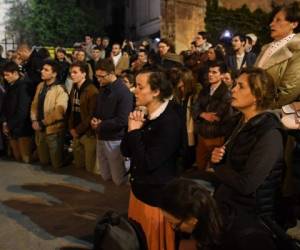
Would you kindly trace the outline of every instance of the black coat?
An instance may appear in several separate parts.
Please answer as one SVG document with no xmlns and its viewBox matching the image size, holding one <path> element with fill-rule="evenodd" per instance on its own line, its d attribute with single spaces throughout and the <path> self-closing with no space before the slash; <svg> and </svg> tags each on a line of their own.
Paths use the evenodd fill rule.
<svg viewBox="0 0 300 250">
<path fill-rule="evenodd" d="M 31 127 L 30 114 L 31 98 L 28 87 L 29 83 L 22 79 L 18 79 L 13 85 L 9 85 L 6 92 L 3 103 L 2 108 L 2 121 L 6 121 L 10 132 L 10 136 L 15 138 L 32 135 L 33 132 Z"/>
<path fill-rule="evenodd" d="M 121 150 L 123 155 L 131 158 L 131 166 L 130 170 L 131 176 L 130 181 L 133 193 L 138 199 L 152 206 L 157 206 L 160 200 L 161 191 L 165 184 L 166 184 L 176 176 L 177 170 L 176 163 L 182 144 L 184 129 L 180 109 L 175 103 L 169 102 L 168 106 L 162 114 L 157 118 L 153 120 L 147 120 L 141 129 L 133 130 L 126 134 L 121 144 Z"/>
</svg>

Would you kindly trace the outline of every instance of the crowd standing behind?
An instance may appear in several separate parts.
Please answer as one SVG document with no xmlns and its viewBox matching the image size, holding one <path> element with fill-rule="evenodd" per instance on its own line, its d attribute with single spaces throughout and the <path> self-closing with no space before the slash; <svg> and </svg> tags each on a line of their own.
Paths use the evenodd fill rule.
<svg viewBox="0 0 300 250">
<path fill-rule="evenodd" d="M 86 35 L 83 43 L 75 45 L 72 55 L 67 55 L 65 48 L 55 48 L 55 58 L 51 59 L 48 51 L 44 47 L 38 50 L 25 43 L 20 43 L 16 51 L 8 51 L 6 58 L 0 57 L 1 84 L 0 89 L 1 153 L 21 162 L 27 163 L 38 162 L 58 168 L 69 165 L 100 175 L 106 181 L 112 180 L 116 185 L 131 185 L 129 216 L 140 223 L 146 236 L 149 250 L 171 249 L 231 249 L 235 237 L 244 239 L 234 249 L 260 249 L 256 242 L 264 241 L 268 249 L 275 249 L 271 233 L 262 226 L 261 221 L 267 224 L 271 221 L 284 231 L 288 228 L 294 226 L 299 214 L 296 209 L 300 201 L 299 157 L 300 137 L 299 126 L 291 130 L 284 127 L 280 122 L 281 108 L 286 104 L 295 113 L 293 122 L 300 125 L 300 120 L 296 113 L 300 108 L 300 9 L 298 2 L 276 8 L 270 27 L 272 42 L 262 47 L 261 52 L 257 45 L 258 38 L 254 33 L 233 35 L 230 45 L 223 43 L 213 44 L 209 43 L 209 34 L 203 31 L 198 32 L 186 51 L 176 54 L 173 42 L 164 37 L 154 46 L 148 39 L 135 43 L 125 38 L 123 43 L 111 42 L 109 38 Z M 212 197 L 195 182 L 175 180 L 180 174 L 195 179 L 208 180 L 216 189 Z M 189 246 L 180 243 L 180 234 L 173 232 L 172 227 L 191 235 Z M 241 233 L 248 228 L 250 233 L 247 237 Z M 202 204 L 195 202 L 198 198 L 203 200 Z M 274 206 L 280 202 L 280 211 Z M 223 235 L 230 235 L 225 241 Z"/>
</svg>

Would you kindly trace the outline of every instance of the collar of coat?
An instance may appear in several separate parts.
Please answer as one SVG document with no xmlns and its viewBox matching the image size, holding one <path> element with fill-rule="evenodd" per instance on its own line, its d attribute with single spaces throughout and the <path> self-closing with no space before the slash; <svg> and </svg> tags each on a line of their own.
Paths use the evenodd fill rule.
<svg viewBox="0 0 300 250">
<path fill-rule="evenodd" d="M 266 63 L 264 67 L 264 69 L 267 69 L 277 64 L 279 64 L 291 58 L 296 51 L 300 51 L 300 34 L 298 33 L 284 46 L 272 55 Z M 271 44 L 266 44 L 268 45 L 263 46 L 262 50 L 258 59 L 257 58 L 257 62 L 258 62 L 266 50 L 270 45 Z"/>
</svg>

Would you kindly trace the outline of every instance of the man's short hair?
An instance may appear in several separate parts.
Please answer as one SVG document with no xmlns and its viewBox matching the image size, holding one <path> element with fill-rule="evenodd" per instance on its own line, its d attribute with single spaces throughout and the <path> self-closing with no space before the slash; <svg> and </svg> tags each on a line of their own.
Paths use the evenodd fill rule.
<svg viewBox="0 0 300 250">
<path fill-rule="evenodd" d="M 137 52 L 140 53 L 145 53 L 146 56 L 148 56 L 148 54 L 149 54 L 147 50 L 143 49 L 141 49 Z"/>
<path fill-rule="evenodd" d="M 98 50 L 101 51 L 103 49 L 99 46 L 95 45 L 91 48 L 94 50 Z"/>
<path fill-rule="evenodd" d="M 232 39 L 235 37 L 239 37 L 240 41 L 242 42 L 246 42 L 246 36 L 245 35 L 240 33 L 237 33 L 233 35 Z"/>
<path fill-rule="evenodd" d="M 58 74 L 60 70 L 60 67 L 57 61 L 50 59 L 48 59 L 43 62 L 43 66 L 45 65 L 49 65 L 52 69 L 52 71 Z"/>
<path fill-rule="evenodd" d="M 112 60 L 108 58 L 106 59 L 100 60 L 97 64 L 95 68 L 95 71 L 100 70 L 108 72 L 106 73 L 114 74 L 115 72 L 115 67 Z"/>
<path fill-rule="evenodd" d="M 210 64 L 209 68 L 211 68 L 218 67 L 221 74 L 225 73 L 227 72 L 227 68 L 225 63 L 222 61 L 214 61 Z"/>
<path fill-rule="evenodd" d="M 207 40 L 208 39 L 208 35 L 207 32 L 201 31 L 197 33 L 199 34 L 197 35 L 201 35 L 204 40 Z"/>
<path fill-rule="evenodd" d="M 114 45 L 118 45 L 121 49 L 121 44 L 117 42 L 115 42 L 112 44 L 112 48 Z"/>
<path fill-rule="evenodd" d="M 59 46 L 56 50 L 56 52 L 60 52 L 66 55 L 66 50 L 64 48 L 60 47 Z"/>
<path fill-rule="evenodd" d="M 70 65 L 70 69 L 75 68 L 73 67 L 78 67 L 81 72 L 84 73 L 88 74 L 88 67 L 87 63 L 78 61 L 76 62 L 75 62 Z"/>
<path fill-rule="evenodd" d="M 9 61 L 11 62 L 8 62 L 3 66 L 2 71 L 5 72 L 11 72 L 9 73 L 18 72 L 19 74 L 19 67 L 15 62 Z"/>
</svg>

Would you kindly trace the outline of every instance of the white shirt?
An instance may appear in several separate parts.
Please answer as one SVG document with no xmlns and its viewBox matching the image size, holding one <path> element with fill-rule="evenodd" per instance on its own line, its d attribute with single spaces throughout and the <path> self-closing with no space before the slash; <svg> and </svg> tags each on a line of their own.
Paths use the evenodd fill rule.
<svg viewBox="0 0 300 250">
<path fill-rule="evenodd" d="M 168 99 L 162 103 L 152 114 L 149 114 L 148 118 L 149 120 L 153 120 L 159 117 L 165 110 L 169 102 L 169 99 Z"/>
<path fill-rule="evenodd" d="M 240 54 L 236 54 L 237 69 L 241 69 L 243 60 L 245 55 L 245 53 L 241 54 L 240 56 Z"/>
<path fill-rule="evenodd" d="M 122 56 L 122 53 L 120 53 L 116 56 L 112 56 L 113 61 L 114 65 L 114 66 L 118 66 L 117 65 Z"/>
</svg>

